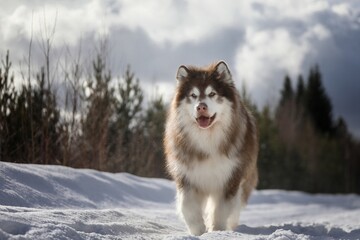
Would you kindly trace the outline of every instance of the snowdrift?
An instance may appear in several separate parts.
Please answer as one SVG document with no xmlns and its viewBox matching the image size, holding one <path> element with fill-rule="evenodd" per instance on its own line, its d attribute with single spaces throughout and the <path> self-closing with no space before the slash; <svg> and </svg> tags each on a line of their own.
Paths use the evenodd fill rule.
<svg viewBox="0 0 360 240">
<path fill-rule="evenodd" d="M 176 216 L 175 203 L 175 186 L 173 182 L 162 179 L 153 179 L 143 178 L 124 173 L 114 174 L 85 169 L 75 169 L 59 166 L 30 165 L 6 163 L 0 162 L 0 239 L 184 239 L 360 239 L 360 196 L 354 195 L 311 195 L 299 192 L 294 192 L 275 190 L 268 190 L 256 191 L 251 198 L 249 204 L 240 216 L 240 225 L 233 231 L 207 233 L 199 237 L 190 236 L 186 231 L 185 224 Z"/>
</svg>

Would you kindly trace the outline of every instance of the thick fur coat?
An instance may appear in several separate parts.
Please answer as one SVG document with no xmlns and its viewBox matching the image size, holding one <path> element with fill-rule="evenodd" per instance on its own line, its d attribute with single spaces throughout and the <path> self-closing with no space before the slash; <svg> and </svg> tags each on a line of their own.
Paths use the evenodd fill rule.
<svg viewBox="0 0 360 240">
<path fill-rule="evenodd" d="M 168 114 L 164 140 L 165 151 L 168 171 L 177 184 L 177 205 L 180 213 L 184 219 L 191 234 L 200 235 L 206 231 L 225 230 L 234 229 L 238 224 L 240 209 L 245 206 L 252 190 L 256 187 L 258 177 L 256 164 L 258 152 L 257 130 L 254 118 L 241 100 L 238 92 L 235 87 L 231 74 L 225 62 L 222 61 L 204 68 L 199 68 L 191 66 L 180 66 L 177 73 L 177 88 Z"/>
</svg>

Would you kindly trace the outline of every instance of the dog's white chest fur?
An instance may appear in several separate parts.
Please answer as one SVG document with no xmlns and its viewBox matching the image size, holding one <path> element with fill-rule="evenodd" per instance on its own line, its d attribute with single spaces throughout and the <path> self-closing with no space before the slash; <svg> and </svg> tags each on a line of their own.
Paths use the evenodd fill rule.
<svg viewBox="0 0 360 240">
<path fill-rule="evenodd" d="M 237 162 L 228 158 L 224 156 L 218 155 L 214 155 L 209 158 L 199 161 L 195 161 L 189 166 L 183 165 L 179 167 L 191 184 L 195 185 L 199 190 L 210 193 L 223 189 L 226 183 L 229 179 L 233 171 L 236 166 Z"/>
</svg>

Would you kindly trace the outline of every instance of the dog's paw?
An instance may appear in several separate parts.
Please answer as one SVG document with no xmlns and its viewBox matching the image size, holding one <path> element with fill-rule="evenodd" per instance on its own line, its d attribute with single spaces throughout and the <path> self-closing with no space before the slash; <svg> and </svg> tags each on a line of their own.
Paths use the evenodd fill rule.
<svg viewBox="0 0 360 240">
<path fill-rule="evenodd" d="M 200 224 L 193 226 L 195 225 L 191 226 L 188 226 L 189 231 L 192 235 L 199 236 L 206 232 L 206 228 L 204 224 L 202 224 L 204 223 Z"/>
</svg>

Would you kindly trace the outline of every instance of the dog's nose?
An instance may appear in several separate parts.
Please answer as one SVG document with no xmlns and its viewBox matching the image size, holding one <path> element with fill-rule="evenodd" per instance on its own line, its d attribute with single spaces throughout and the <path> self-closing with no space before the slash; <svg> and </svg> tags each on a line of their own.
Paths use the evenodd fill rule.
<svg viewBox="0 0 360 240">
<path fill-rule="evenodd" d="M 208 106 L 206 104 L 201 102 L 201 103 L 198 104 L 196 108 L 198 113 L 203 113 L 207 112 Z"/>
</svg>

